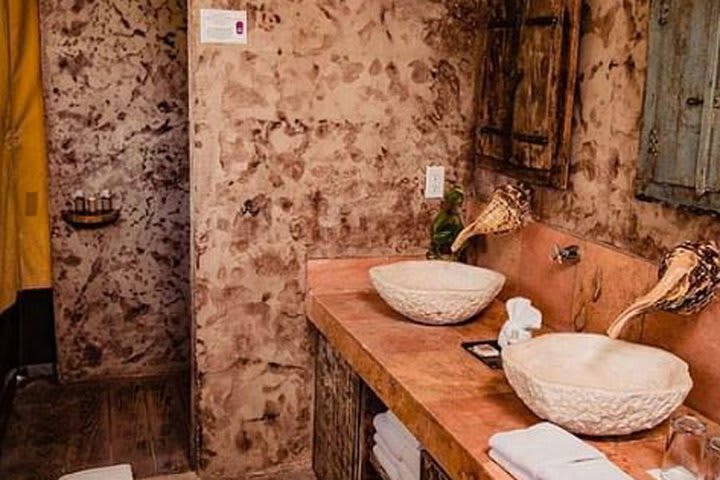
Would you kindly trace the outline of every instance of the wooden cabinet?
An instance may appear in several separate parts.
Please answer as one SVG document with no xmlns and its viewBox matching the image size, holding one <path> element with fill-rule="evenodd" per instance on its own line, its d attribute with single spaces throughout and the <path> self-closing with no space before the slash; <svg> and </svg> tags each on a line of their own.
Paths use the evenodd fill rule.
<svg viewBox="0 0 720 480">
<path fill-rule="evenodd" d="M 313 460 L 313 468 L 318 480 L 387 480 L 380 467 L 371 460 L 374 429 L 372 422 L 375 415 L 386 410 L 385 405 L 360 378 L 333 347 L 318 332 L 316 349 Z M 421 480 L 451 480 L 429 454 L 423 450 L 421 460 Z"/>
<path fill-rule="evenodd" d="M 315 373 L 315 402 L 313 454 L 313 468 L 319 480 L 357 480 L 359 473 L 360 420 L 361 404 L 361 380 L 343 359 L 322 336 L 318 334 Z"/>
<path fill-rule="evenodd" d="M 478 76 L 477 93 L 476 154 L 478 167 L 493 169 L 532 183 L 562 188 L 567 186 L 569 166 L 569 152 L 579 36 L 580 0 L 490 0 L 488 21 L 484 28 L 485 47 Z"/>
<path fill-rule="evenodd" d="M 648 74 L 646 84 L 643 124 L 637 184 L 637 196 L 664 201 L 670 204 L 720 211 L 720 94 L 718 79 L 718 61 L 720 50 L 720 3 L 716 0 L 659 0 L 651 3 L 649 28 Z"/>
</svg>

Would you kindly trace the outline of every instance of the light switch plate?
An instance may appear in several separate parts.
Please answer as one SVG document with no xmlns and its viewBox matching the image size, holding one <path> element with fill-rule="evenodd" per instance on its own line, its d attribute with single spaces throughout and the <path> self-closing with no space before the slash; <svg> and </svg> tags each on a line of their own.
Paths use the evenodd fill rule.
<svg viewBox="0 0 720 480">
<path fill-rule="evenodd" d="M 248 38 L 248 31 L 247 12 L 243 10 L 232 10 L 200 9 L 200 43 L 207 43 L 236 44 L 247 44 Z"/>
<path fill-rule="evenodd" d="M 426 166 L 425 198 L 430 199 L 443 198 L 444 194 L 445 173 L 443 166 Z"/>
</svg>

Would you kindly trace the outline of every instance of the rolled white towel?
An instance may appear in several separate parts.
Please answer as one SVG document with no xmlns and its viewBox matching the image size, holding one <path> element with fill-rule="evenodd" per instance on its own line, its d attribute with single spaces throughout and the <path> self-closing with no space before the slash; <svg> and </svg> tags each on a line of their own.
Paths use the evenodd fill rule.
<svg viewBox="0 0 720 480">
<path fill-rule="evenodd" d="M 408 454 L 419 455 L 420 444 L 404 427 L 400 426 L 392 420 L 390 416 L 381 416 L 374 419 L 374 424 L 376 432 L 385 439 L 387 443 L 399 456 L 401 452 L 408 450 Z"/>
<path fill-rule="evenodd" d="M 404 438 L 405 438 L 407 443 L 412 447 L 416 449 L 420 449 L 420 443 L 412 433 L 407 428 L 395 415 L 392 411 L 388 410 L 388 415 L 387 417 L 391 424 L 393 424 Z"/>
<path fill-rule="evenodd" d="M 58 480 L 133 480 L 133 476 L 131 466 L 126 464 L 114 466 L 90 469 L 68 474 L 63 476 Z"/>
<path fill-rule="evenodd" d="M 495 434 L 489 439 L 490 447 L 505 460 L 512 465 L 527 473 L 532 478 L 537 478 L 540 471 L 546 467 L 556 465 L 565 465 L 570 463 L 598 459 L 605 459 L 604 455 L 599 451 L 563 429 L 547 422 L 543 422 L 526 429 Z"/>
<path fill-rule="evenodd" d="M 374 416 L 373 425 L 376 431 L 383 433 L 388 433 L 393 432 L 393 436 L 397 437 L 402 442 L 415 449 L 420 449 L 420 443 L 404 425 L 399 420 L 390 410 Z"/>
<path fill-rule="evenodd" d="M 420 455 L 419 450 L 417 451 L 418 456 L 416 461 L 413 456 L 408 460 L 402 456 L 398 456 L 388 445 L 383 437 L 376 433 L 373 438 L 375 444 L 381 446 L 382 449 L 389 454 L 396 463 L 396 467 L 401 478 L 409 480 L 420 480 Z"/>
<path fill-rule="evenodd" d="M 372 450 L 373 454 L 380 465 L 383 469 L 386 475 L 392 480 L 400 480 L 398 471 L 392 458 L 392 455 L 385 451 L 381 444 L 375 444 Z"/>
</svg>

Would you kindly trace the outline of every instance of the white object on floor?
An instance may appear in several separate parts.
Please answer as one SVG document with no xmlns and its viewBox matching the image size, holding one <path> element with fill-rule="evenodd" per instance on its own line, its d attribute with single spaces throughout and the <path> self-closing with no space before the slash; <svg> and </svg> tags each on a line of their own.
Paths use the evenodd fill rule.
<svg viewBox="0 0 720 480">
<path fill-rule="evenodd" d="M 131 466 L 127 464 L 91 469 L 61 476 L 59 480 L 133 480 L 133 476 Z"/>
<path fill-rule="evenodd" d="M 532 335 L 531 331 L 539 329 L 542 325 L 542 314 L 537 308 L 533 307 L 529 299 L 521 297 L 514 297 L 506 301 L 506 310 L 508 315 L 508 319 L 501 329 L 498 338 L 498 343 L 503 349 L 509 345 L 526 341 L 531 339 Z"/>
</svg>

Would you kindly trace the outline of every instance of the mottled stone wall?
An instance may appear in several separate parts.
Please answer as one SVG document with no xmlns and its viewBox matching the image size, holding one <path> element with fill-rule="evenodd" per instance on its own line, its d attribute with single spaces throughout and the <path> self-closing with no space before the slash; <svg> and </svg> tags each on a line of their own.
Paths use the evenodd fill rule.
<svg viewBox="0 0 720 480">
<path fill-rule="evenodd" d="M 193 255 L 199 407 L 202 434 L 200 460 L 203 475 L 213 478 L 243 478 L 243 472 L 270 471 L 308 462 L 311 442 L 311 350 L 303 308 L 306 257 L 422 253 L 428 241 L 428 223 L 437 204 L 423 201 L 422 186 L 425 165 L 445 164 L 450 180 L 468 184 L 473 110 L 473 85 L 478 51 L 476 27 L 481 11 L 474 2 L 363 0 L 271 0 L 263 2 L 191 0 L 191 90 Z M 199 45 L 197 16 L 201 7 L 246 9 L 250 12 L 249 46 Z"/>
<path fill-rule="evenodd" d="M 715 239 L 720 235 L 720 223 L 715 218 L 634 199 L 634 185 L 638 155 L 646 68 L 649 0 L 585 0 L 584 17 L 574 124 L 570 188 L 565 192 L 541 190 L 538 195 L 539 218 L 546 222 L 590 239 L 614 245 L 651 259 L 657 259 L 662 252 L 683 240 L 700 238 Z M 478 169 L 475 183 L 480 193 L 488 193 L 502 178 Z"/>
<path fill-rule="evenodd" d="M 41 0 L 41 9 L 51 178 L 52 240 L 60 370 L 64 380 L 78 380 L 96 377 L 155 374 L 187 366 L 189 320 L 188 301 L 189 244 L 186 8 L 184 0 L 150 0 L 126 2 L 79 0 Z M 93 193 L 107 187 L 115 191 L 115 200 L 123 209 L 119 224 L 97 231 L 74 231 L 59 218 L 71 192 L 79 188 Z"/>
</svg>

